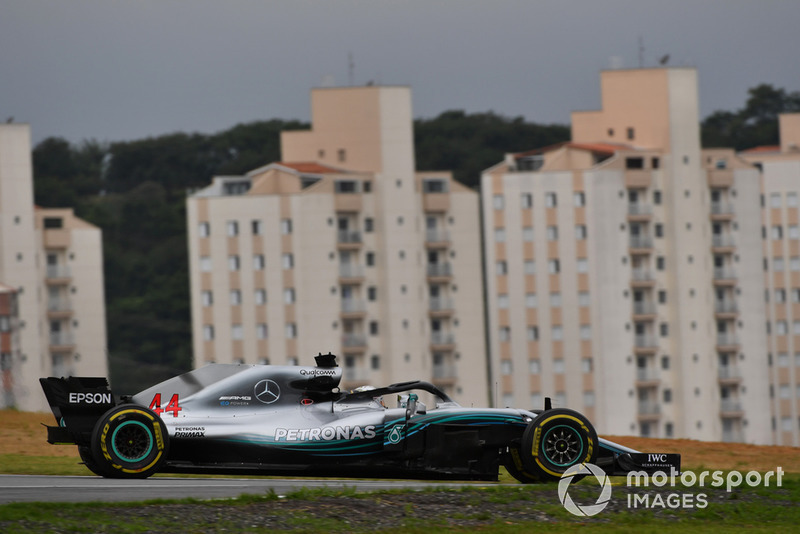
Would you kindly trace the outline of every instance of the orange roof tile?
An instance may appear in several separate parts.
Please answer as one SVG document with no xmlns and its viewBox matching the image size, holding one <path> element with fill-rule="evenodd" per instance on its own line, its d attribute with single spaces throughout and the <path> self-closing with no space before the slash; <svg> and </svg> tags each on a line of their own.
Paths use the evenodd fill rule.
<svg viewBox="0 0 800 534">
<path fill-rule="evenodd" d="M 763 146 L 759 146 L 748 149 L 741 151 L 743 153 L 755 153 L 776 152 L 780 152 L 781 148 L 779 145 L 767 145 Z"/>
</svg>

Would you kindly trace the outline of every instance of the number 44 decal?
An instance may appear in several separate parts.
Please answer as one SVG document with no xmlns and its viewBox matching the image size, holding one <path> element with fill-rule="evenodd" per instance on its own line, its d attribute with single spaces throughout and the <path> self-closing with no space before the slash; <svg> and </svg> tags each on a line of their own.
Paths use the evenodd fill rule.
<svg viewBox="0 0 800 534">
<path fill-rule="evenodd" d="M 165 409 L 161 409 L 161 394 L 157 392 L 151 402 L 149 408 L 160 416 L 163 413 L 172 412 L 173 417 L 178 417 L 178 412 L 183 409 L 179 406 L 179 398 L 178 394 L 173 394 Z"/>
</svg>

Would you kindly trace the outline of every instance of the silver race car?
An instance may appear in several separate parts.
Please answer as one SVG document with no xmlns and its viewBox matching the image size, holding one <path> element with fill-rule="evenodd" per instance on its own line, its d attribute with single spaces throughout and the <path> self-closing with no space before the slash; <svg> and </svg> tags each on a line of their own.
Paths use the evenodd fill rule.
<svg viewBox="0 0 800 534">
<path fill-rule="evenodd" d="M 157 473 L 206 473 L 468 480 L 497 480 L 500 465 L 521 482 L 556 480 L 572 465 L 591 462 L 610 475 L 623 475 L 630 471 L 648 472 L 680 470 L 680 454 L 642 453 L 599 438 L 591 423 L 577 411 L 551 407 L 548 399 L 543 410 L 466 408 L 459 405 L 434 385 L 420 380 L 346 392 L 339 389 L 342 372 L 331 354 L 316 356 L 316 367 L 291 366 L 212 364 L 167 380 L 132 396 L 115 397 L 106 378 L 45 378 L 39 379 L 58 425 L 48 427 L 48 443 L 77 445 L 85 466 L 99 476 L 118 478 L 145 478 Z M 427 408 L 421 399 L 433 398 L 435 407 Z M 397 407 L 384 405 L 389 398 Z"/>
</svg>

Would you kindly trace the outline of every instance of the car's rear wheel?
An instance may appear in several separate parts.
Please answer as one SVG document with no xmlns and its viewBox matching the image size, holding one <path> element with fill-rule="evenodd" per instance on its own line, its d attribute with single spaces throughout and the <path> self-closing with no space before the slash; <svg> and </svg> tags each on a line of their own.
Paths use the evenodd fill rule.
<svg viewBox="0 0 800 534">
<path fill-rule="evenodd" d="M 528 425 L 523 434 L 519 451 L 522 471 L 539 480 L 558 480 L 567 469 L 573 465 L 595 461 L 599 451 L 597 434 L 590 422 L 580 413 L 566 409 L 553 409 L 542 413 Z"/>
<path fill-rule="evenodd" d="M 150 410 L 138 405 L 123 405 L 111 409 L 96 423 L 92 436 L 91 449 L 95 467 L 86 465 L 94 472 L 103 476 L 113 478 L 147 478 L 157 471 L 166 459 L 169 442 L 168 430 L 159 416 Z"/>
</svg>

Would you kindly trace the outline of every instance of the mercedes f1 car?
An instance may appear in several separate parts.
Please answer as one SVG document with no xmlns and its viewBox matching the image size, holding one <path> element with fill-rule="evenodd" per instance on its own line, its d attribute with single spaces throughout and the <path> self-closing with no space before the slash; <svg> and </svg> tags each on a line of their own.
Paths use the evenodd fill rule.
<svg viewBox="0 0 800 534">
<path fill-rule="evenodd" d="M 650 473 L 680 469 L 680 454 L 641 453 L 598 437 L 591 423 L 578 412 L 546 405 L 543 410 L 463 408 L 431 383 L 415 381 L 345 392 L 338 389 L 343 370 L 336 366 L 335 355 L 317 355 L 316 366 L 211 364 L 165 381 L 132 396 L 115 397 L 106 378 L 45 378 L 39 379 L 58 425 L 46 427 L 50 444 L 76 444 L 83 463 L 96 475 L 113 478 L 145 478 L 157 473 L 207 473 L 463 480 L 497 480 L 500 464 L 514 477 L 524 483 L 558 479 L 571 465 L 592 462 L 610 475 L 623 475 L 632 470 Z M 419 396 L 435 398 L 435 407 L 428 409 Z M 384 399 L 396 397 L 398 407 L 386 407 Z"/>
</svg>

